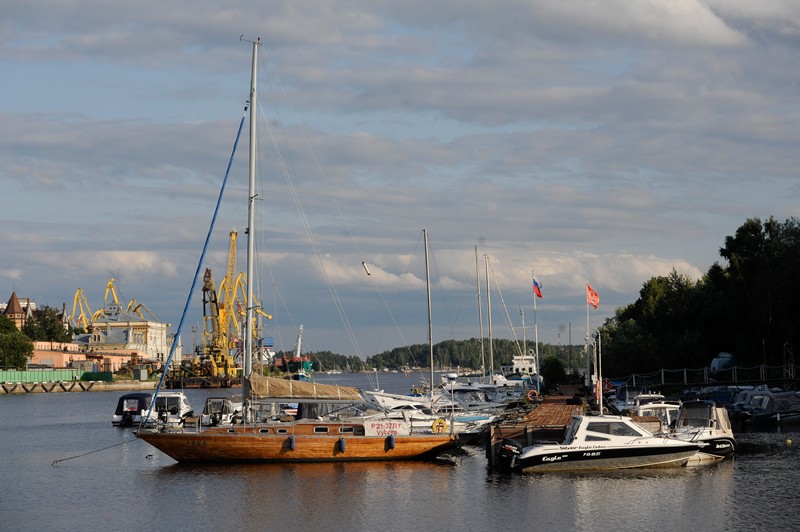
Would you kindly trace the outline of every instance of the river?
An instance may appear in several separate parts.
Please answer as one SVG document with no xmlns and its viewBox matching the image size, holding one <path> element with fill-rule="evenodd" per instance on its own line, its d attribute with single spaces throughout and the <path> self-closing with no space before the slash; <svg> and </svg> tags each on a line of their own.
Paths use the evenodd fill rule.
<svg viewBox="0 0 800 532">
<path fill-rule="evenodd" d="M 111 417 L 120 392 L 0 395 L 0 477 L 5 487 L 0 493 L 0 529 L 8 531 L 62 529 L 101 530 L 313 530 L 317 531 L 440 530 L 619 530 L 623 531 L 796 530 L 800 524 L 796 492 L 800 479 L 800 427 L 774 432 L 737 433 L 737 457 L 717 464 L 667 470 L 645 470 L 611 473 L 513 474 L 490 471 L 482 449 L 466 447 L 437 462 L 344 463 L 338 464 L 180 465 L 133 436 L 131 430 L 111 427 Z M 407 392 L 417 381 L 399 374 L 379 374 L 378 385 L 388 391 Z M 318 375 L 317 381 L 375 387 L 375 375 Z M 206 396 L 219 394 L 221 390 L 187 390 L 193 407 L 201 410 Z"/>
</svg>

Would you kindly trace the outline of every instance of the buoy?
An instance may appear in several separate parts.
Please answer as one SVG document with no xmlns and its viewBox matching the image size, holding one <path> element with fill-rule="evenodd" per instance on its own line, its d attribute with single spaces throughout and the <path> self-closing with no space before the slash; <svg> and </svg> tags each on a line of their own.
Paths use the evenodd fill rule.
<svg viewBox="0 0 800 532">
<path fill-rule="evenodd" d="M 339 442 L 340 452 L 343 453 L 345 452 L 346 444 L 346 442 L 344 438 L 342 437 L 340 437 Z"/>
<path fill-rule="evenodd" d="M 390 434 L 387 438 L 387 445 L 390 450 L 395 448 L 395 438 L 394 434 Z"/>
<path fill-rule="evenodd" d="M 295 450 L 295 439 L 294 435 L 290 435 L 288 439 L 288 445 L 290 450 L 293 451 Z"/>
<path fill-rule="evenodd" d="M 793 443 L 792 440 L 787 438 L 786 440 L 786 444 L 791 445 Z"/>
</svg>

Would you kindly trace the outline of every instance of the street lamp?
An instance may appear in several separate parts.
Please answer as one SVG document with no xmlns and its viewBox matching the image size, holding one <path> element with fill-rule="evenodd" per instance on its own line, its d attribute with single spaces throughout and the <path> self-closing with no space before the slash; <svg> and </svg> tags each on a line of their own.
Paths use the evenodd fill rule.
<svg viewBox="0 0 800 532">
<path fill-rule="evenodd" d="M 602 416 L 603 410 L 602 369 L 602 347 L 601 334 L 599 329 L 594 328 L 593 331 L 587 331 L 585 340 L 588 347 L 589 342 L 593 345 L 594 359 L 595 393 L 597 399 L 600 413 Z M 587 365 L 588 363 L 588 352 L 587 355 Z M 596 333 L 596 342 L 594 337 Z"/>
</svg>

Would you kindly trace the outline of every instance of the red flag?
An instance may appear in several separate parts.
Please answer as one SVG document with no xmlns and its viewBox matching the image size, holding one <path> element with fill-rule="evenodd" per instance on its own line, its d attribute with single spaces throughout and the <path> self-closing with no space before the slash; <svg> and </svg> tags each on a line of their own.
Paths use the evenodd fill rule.
<svg viewBox="0 0 800 532">
<path fill-rule="evenodd" d="M 587 282 L 587 303 L 592 305 L 597 310 L 600 300 L 599 296 L 597 292 L 591 288 L 591 287 Z"/>
</svg>

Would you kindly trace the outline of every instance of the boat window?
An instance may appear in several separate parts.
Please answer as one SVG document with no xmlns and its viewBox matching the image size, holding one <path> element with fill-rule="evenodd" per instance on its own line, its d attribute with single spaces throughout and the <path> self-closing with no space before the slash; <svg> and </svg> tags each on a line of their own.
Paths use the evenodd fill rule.
<svg viewBox="0 0 800 532">
<path fill-rule="evenodd" d="M 314 427 L 314 432 L 317 433 L 327 433 L 329 432 L 328 427 Z"/>
<path fill-rule="evenodd" d="M 609 441 L 609 438 L 593 435 L 587 435 L 585 439 L 585 441 Z"/>
<path fill-rule="evenodd" d="M 350 426 L 344 426 L 339 428 L 339 432 L 342 433 L 353 433 L 354 431 L 354 427 Z"/>
<path fill-rule="evenodd" d="M 288 429 L 284 428 L 278 428 L 276 431 L 277 434 L 286 434 L 288 433 Z"/>
<path fill-rule="evenodd" d="M 641 434 L 625 423 L 620 421 L 611 421 L 609 422 L 590 422 L 587 427 L 587 431 L 618 436 L 641 436 Z"/>
<path fill-rule="evenodd" d="M 261 428 L 260 430 L 259 428 L 259 433 L 264 434 L 269 433 L 269 429 L 267 428 Z"/>
</svg>

